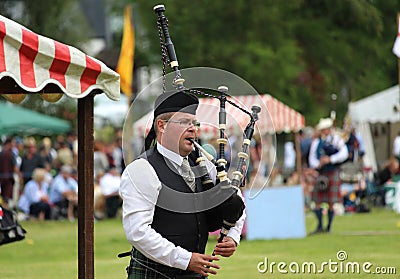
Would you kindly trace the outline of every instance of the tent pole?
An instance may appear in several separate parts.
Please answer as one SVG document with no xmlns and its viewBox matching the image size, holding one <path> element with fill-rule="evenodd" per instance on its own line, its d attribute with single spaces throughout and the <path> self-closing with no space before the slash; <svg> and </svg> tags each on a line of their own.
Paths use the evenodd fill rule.
<svg viewBox="0 0 400 279">
<path fill-rule="evenodd" d="M 94 160 L 93 155 L 94 151 L 93 120 L 93 114 L 94 98 L 92 93 L 87 96 L 78 100 L 78 202 L 78 279 L 94 279 L 94 210 L 93 206 L 94 198 Z"/>
<path fill-rule="evenodd" d="M 398 64 L 398 78 L 399 92 L 399 96 L 400 94 L 400 57 L 397 58 Z M 397 29 L 400 25 L 400 13 L 397 13 Z"/>
<path fill-rule="evenodd" d="M 302 172 L 302 162 L 300 146 L 300 138 L 299 133 L 298 131 L 294 133 L 294 139 L 295 137 L 294 143 L 295 143 L 296 161 L 296 171 L 297 173 L 299 178 L 301 178 Z"/>
</svg>

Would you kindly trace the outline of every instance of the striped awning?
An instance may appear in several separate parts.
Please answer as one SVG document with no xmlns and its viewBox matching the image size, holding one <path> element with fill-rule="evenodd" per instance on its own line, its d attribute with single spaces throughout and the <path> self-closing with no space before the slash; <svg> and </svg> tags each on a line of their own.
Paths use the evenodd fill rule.
<svg viewBox="0 0 400 279">
<path fill-rule="evenodd" d="M 305 127 L 305 119 L 303 115 L 288 106 L 270 95 L 265 94 L 260 95 L 235 96 L 229 99 L 242 108 L 251 112 L 251 107 L 255 105 L 260 107 L 259 120 L 256 122 L 255 131 L 261 134 L 269 133 L 296 132 Z M 200 100 L 197 112 L 197 117 L 201 124 L 201 132 L 206 133 L 216 133 L 218 130 L 219 113 L 220 107 L 219 100 L 215 98 L 204 98 Z M 243 131 L 251 119 L 248 115 L 229 103 L 226 103 L 226 112 L 227 132 Z M 148 132 L 152 124 L 153 113 L 150 112 L 134 123 L 134 131 L 142 135 Z"/>
<path fill-rule="evenodd" d="M 39 92 L 43 98 L 49 101 L 57 100 L 50 91 L 56 86 L 60 94 L 64 93 L 71 97 L 76 98 L 86 97 L 92 90 L 97 89 L 103 91 L 111 100 L 119 100 L 120 92 L 119 75 L 107 67 L 100 61 L 87 55 L 81 51 L 75 48 L 37 34 L 29 30 L 23 26 L 11 20 L 0 15 L 0 81 L 0 94 L 8 96 L 4 93 L 17 93 L 14 88 L 8 89 L 11 78 L 22 90 L 20 91 L 25 93 L 34 92 Z M 44 90 L 50 86 L 51 90 Z M 19 99 L 14 96 L 14 101 Z"/>
</svg>

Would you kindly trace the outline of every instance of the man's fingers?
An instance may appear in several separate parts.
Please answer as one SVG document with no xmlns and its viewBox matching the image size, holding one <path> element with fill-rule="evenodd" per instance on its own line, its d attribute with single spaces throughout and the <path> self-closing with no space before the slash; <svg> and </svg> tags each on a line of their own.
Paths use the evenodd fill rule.
<svg viewBox="0 0 400 279">
<path fill-rule="evenodd" d="M 228 257 L 232 255 L 235 252 L 236 248 L 236 244 L 232 239 L 228 238 L 224 238 L 223 242 L 217 244 L 214 250 L 214 252 L 217 256 L 218 255 L 225 257 Z"/>
<path fill-rule="evenodd" d="M 211 268 L 220 269 L 220 266 L 217 264 L 213 262 L 208 261 L 204 261 L 202 264 L 203 266 L 207 268 Z"/>
<path fill-rule="evenodd" d="M 214 252 L 217 256 L 218 255 L 225 257 L 228 257 L 232 255 L 236 250 L 236 248 L 235 246 L 231 246 L 225 247 L 216 246 L 214 250 Z"/>
<path fill-rule="evenodd" d="M 210 255 L 204 255 L 203 259 L 207 261 L 207 262 L 214 261 L 218 261 L 220 260 L 219 257 Z"/>
</svg>

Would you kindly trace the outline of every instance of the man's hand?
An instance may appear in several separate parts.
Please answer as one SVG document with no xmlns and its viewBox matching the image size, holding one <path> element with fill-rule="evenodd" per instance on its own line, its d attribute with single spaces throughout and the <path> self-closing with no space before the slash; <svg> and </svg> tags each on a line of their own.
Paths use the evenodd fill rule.
<svg viewBox="0 0 400 279">
<path fill-rule="evenodd" d="M 330 163 L 330 157 L 325 155 L 326 156 L 322 156 L 320 159 L 320 163 L 319 167 L 321 167 L 325 165 Z"/>
<path fill-rule="evenodd" d="M 219 259 L 218 257 L 214 256 L 196 253 L 192 253 L 192 255 L 187 269 L 193 271 L 202 275 L 203 276 L 207 277 L 209 273 L 214 275 L 218 273 L 215 270 L 210 268 L 220 269 L 220 266 L 210 261 L 218 261 Z"/>
<path fill-rule="evenodd" d="M 236 248 L 236 243 L 231 237 L 225 236 L 222 241 L 221 243 L 217 243 L 216 248 L 215 246 L 214 252 L 217 256 L 218 255 L 225 257 L 230 257 L 235 252 Z"/>
</svg>

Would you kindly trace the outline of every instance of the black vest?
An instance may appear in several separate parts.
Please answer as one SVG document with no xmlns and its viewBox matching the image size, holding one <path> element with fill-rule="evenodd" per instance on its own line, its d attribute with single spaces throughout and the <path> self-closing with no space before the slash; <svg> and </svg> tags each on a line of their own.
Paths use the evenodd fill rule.
<svg viewBox="0 0 400 279">
<path fill-rule="evenodd" d="M 174 244 L 192 252 L 204 253 L 208 237 L 208 232 L 207 221 L 205 212 L 195 213 L 180 213 L 167 210 L 156 205 L 153 219 L 152 228 Z M 160 181 L 164 184 L 163 187 L 169 187 L 177 191 L 182 192 L 190 193 L 191 191 L 181 176 L 176 172 L 172 170 L 167 164 L 164 157 L 158 152 L 156 147 L 155 147 L 146 152 L 146 157 L 141 157 L 148 160 L 155 170 Z M 202 190 L 201 180 L 196 177 L 196 182 L 197 192 Z M 189 163 L 193 166 L 193 161 L 189 158 Z"/>
</svg>

